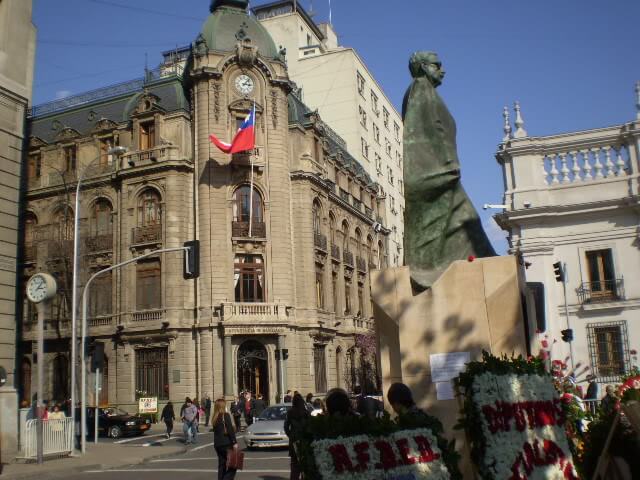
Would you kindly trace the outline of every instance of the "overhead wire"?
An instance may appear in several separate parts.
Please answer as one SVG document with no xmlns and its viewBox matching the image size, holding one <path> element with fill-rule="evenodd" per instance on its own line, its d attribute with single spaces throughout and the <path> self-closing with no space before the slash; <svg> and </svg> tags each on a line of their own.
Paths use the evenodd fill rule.
<svg viewBox="0 0 640 480">
<path fill-rule="evenodd" d="M 171 17 L 175 19 L 180 19 L 196 21 L 201 22 L 203 17 L 195 17 L 183 15 L 178 14 L 170 12 L 166 12 L 142 7 L 138 7 L 119 3 L 108 0 L 87 0 L 93 3 L 125 9 L 132 11 L 136 11 L 141 13 L 165 16 Z"/>
</svg>

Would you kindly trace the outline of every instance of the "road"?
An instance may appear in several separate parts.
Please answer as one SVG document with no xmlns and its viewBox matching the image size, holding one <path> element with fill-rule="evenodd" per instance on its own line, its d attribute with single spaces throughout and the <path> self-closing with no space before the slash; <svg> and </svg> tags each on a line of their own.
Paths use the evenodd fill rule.
<svg viewBox="0 0 640 480">
<path fill-rule="evenodd" d="M 68 476 L 66 480 L 105 480 L 109 479 L 126 480 L 174 480 L 179 477 L 197 480 L 211 480 L 217 478 L 217 458 L 213 445 L 213 434 L 201 428 L 196 444 L 188 446 L 188 452 L 165 458 L 154 459 L 144 464 L 108 470 L 91 470 Z M 289 458 L 287 449 L 275 449 L 255 451 L 247 451 L 242 432 L 238 437 L 240 445 L 245 452 L 244 470 L 238 472 L 236 476 L 237 480 L 285 480 L 289 478 Z M 180 428 L 178 434 L 167 440 L 155 427 L 148 435 L 117 440 L 105 438 L 100 438 L 100 442 L 118 443 L 131 448 L 151 448 L 155 445 L 162 445 L 183 444 L 184 440 Z"/>
</svg>

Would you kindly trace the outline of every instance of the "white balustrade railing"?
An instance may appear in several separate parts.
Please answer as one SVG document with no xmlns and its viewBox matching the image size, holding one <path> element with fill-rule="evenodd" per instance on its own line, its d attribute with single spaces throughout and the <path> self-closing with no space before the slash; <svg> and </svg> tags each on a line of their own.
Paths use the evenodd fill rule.
<svg viewBox="0 0 640 480">
<path fill-rule="evenodd" d="M 69 417 L 62 419 L 43 420 L 43 456 L 50 456 L 55 455 L 62 456 L 71 454 L 73 449 L 72 424 L 72 419 Z M 27 420 L 25 426 L 24 434 L 21 434 L 22 442 L 22 458 L 29 459 L 36 459 L 37 455 L 37 424 L 38 420 Z"/>
<path fill-rule="evenodd" d="M 624 145 L 607 145 L 575 150 L 547 153 L 543 157 L 543 173 L 545 184 L 551 186 L 584 182 L 626 176 L 629 172 L 629 154 L 628 147 Z"/>
<path fill-rule="evenodd" d="M 131 322 L 139 322 L 158 321 L 164 319 L 164 309 L 160 309 L 156 310 L 148 310 L 133 312 L 131 315 Z"/>
<path fill-rule="evenodd" d="M 223 318 L 228 319 L 232 317 L 239 320 L 246 319 L 251 319 L 262 318 L 266 319 L 270 318 L 275 319 L 282 319 L 287 316 L 286 306 L 282 304 L 272 303 L 250 303 L 236 302 L 234 303 L 224 303 L 222 307 Z"/>
</svg>

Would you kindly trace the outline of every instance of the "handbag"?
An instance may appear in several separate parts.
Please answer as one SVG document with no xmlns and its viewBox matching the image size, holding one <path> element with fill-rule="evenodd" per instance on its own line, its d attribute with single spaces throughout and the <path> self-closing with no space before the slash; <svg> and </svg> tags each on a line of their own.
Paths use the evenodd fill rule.
<svg viewBox="0 0 640 480">
<path fill-rule="evenodd" d="M 244 452 L 239 449 L 237 443 L 232 448 L 227 449 L 227 456 L 226 469 L 241 470 L 243 469 L 244 456 Z M 225 414 L 223 414 L 223 422 L 224 432 L 228 437 L 228 433 L 226 423 Z"/>
</svg>

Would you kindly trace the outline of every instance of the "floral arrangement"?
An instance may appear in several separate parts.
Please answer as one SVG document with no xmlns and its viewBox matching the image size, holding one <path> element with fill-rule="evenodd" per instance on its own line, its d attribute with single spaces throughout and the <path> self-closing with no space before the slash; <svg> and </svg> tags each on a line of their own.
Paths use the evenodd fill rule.
<svg viewBox="0 0 640 480">
<path fill-rule="evenodd" d="M 551 375 L 545 368 L 546 358 L 497 358 L 484 351 L 482 361 L 468 363 L 466 371 L 458 376 L 457 385 L 464 397 L 463 416 L 458 425 L 467 431 L 472 447 L 472 459 L 478 468 L 481 479 L 490 480 L 565 479 L 571 480 L 578 479 L 565 430 L 566 412 Z"/>
<path fill-rule="evenodd" d="M 632 401 L 636 401 L 640 402 L 640 371 L 634 369 L 628 376 L 623 377 L 623 381 L 622 385 L 618 389 L 618 395 L 622 403 L 628 403 Z"/>
<path fill-rule="evenodd" d="M 442 425 L 438 420 L 423 413 L 401 415 L 397 421 L 391 420 L 388 414 L 381 418 L 374 419 L 354 416 L 318 416 L 310 418 L 298 434 L 295 444 L 297 455 L 306 479 L 365 480 L 404 478 L 432 480 L 462 480 L 457 464 L 459 457 L 453 446 L 442 437 Z"/>
</svg>

